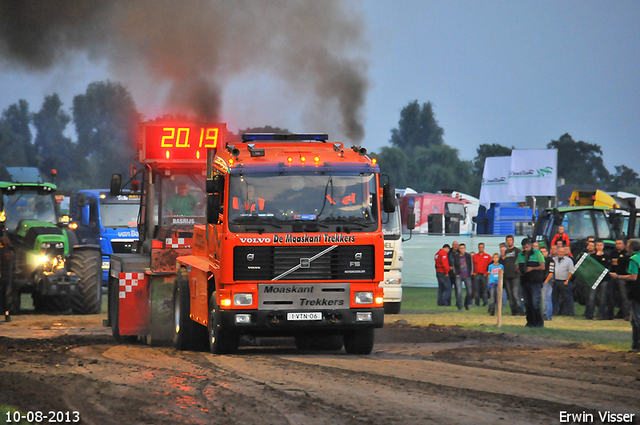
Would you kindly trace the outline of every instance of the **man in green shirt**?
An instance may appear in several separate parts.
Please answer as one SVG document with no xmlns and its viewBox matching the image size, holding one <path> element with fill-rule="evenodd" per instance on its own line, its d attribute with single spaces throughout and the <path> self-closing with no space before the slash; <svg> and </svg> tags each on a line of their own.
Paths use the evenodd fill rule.
<svg viewBox="0 0 640 425">
<path fill-rule="evenodd" d="M 527 327 L 544 327 L 544 322 L 542 315 L 542 288 L 545 278 L 544 274 L 545 268 L 545 259 L 541 252 L 532 248 L 532 244 L 530 239 L 526 238 L 522 240 L 522 250 L 518 255 L 516 261 L 517 271 L 521 278 L 521 285 L 525 306 L 526 313 Z"/>
<path fill-rule="evenodd" d="M 640 240 L 636 239 L 628 240 L 627 249 L 630 255 L 628 266 L 628 274 L 624 275 L 620 275 L 616 273 L 609 273 L 613 279 L 620 279 L 626 281 L 628 295 L 630 306 L 630 320 L 632 327 L 632 350 L 640 353 L 640 281 L 639 277 L 640 263 Z"/>
<path fill-rule="evenodd" d="M 178 193 L 172 196 L 167 203 L 165 207 L 168 215 L 189 216 L 194 215 L 195 208 L 200 208 L 202 205 L 198 201 L 197 197 L 188 193 L 188 185 L 185 183 L 178 183 Z"/>
</svg>

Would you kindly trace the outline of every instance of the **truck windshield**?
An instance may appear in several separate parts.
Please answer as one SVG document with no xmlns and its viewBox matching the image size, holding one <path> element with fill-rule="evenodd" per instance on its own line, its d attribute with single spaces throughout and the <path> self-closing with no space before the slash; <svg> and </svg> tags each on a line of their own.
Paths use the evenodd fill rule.
<svg viewBox="0 0 640 425">
<path fill-rule="evenodd" d="M 355 175 L 310 173 L 289 175 L 272 174 L 230 175 L 228 200 L 229 222 L 233 225 L 270 225 L 279 226 L 296 223 L 311 226 L 345 226 L 354 231 L 369 231 L 372 225 L 377 225 L 377 188 L 374 173 L 364 173 Z"/>
<path fill-rule="evenodd" d="M 590 236 L 603 239 L 609 239 L 612 237 L 608 222 L 604 212 L 603 211 L 582 210 L 572 211 L 566 213 L 563 219 L 563 224 L 571 241 L 584 239 Z"/>
<path fill-rule="evenodd" d="M 200 173 L 186 173 L 182 174 L 173 174 L 168 177 L 162 177 L 161 192 L 162 210 L 162 219 L 165 224 L 171 222 L 174 217 L 179 216 L 197 217 L 193 222 L 204 222 L 206 203 L 205 185 L 205 180 Z"/>
<path fill-rule="evenodd" d="M 10 195 L 4 195 L 3 200 L 4 211 L 6 216 L 5 225 L 5 229 L 10 232 L 14 231 L 21 220 L 26 219 L 30 219 L 52 223 L 57 223 L 57 217 L 54 206 L 55 198 L 51 195 L 41 195 L 35 190 L 20 190 Z"/>
<path fill-rule="evenodd" d="M 101 213 L 101 223 L 103 227 L 112 228 L 133 228 L 137 227 L 139 204 L 116 204 L 104 203 L 100 205 Z"/>
<path fill-rule="evenodd" d="M 458 203 L 449 202 L 445 203 L 445 206 L 448 214 L 456 214 L 460 216 L 460 217 L 464 219 L 465 217 L 465 209 L 463 204 L 459 203 Z"/>
</svg>

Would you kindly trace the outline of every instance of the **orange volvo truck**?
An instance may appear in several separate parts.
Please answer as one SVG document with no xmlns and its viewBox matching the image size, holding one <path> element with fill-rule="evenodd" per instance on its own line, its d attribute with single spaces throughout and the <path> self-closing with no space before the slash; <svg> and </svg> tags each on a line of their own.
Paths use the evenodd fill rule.
<svg viewBox="0 0 640 425">
<path fill-rule="evenodd" d="M 133 252 L 110 255 L 108 288 L 108 318 L 105 324 L 111 327 L 114 338 L 118 341 L 139 338 L 153 345 L 170 345 L 173 339 L 172 299 L 176 270 L 176 256 L 191 254 L 194 224 L 206 224 L 206 160 L 208 148 L 214 148 L 225 141 L 226 124 L 201 124 L 177 122 L 146 122 L 139 125 L 139 162 L 143 166 L 132 179 L 141 177 L 141 202 L 138 222 L 139 240 Z M 114 175 L 111 186 L 111 196 L 120 196 L 122 184 L 120 176 Z"/>
<path fill-rule="evenodd" d="M 379 168 L 360 147 L 344 148 L 343 143 L 329 143 L 327 134 L 243 134 L 241 143 L 209 149 L 207 161 L 207 224 L 194 226 L 193 254 L 178 256 L 173 300 L 174 346 L 179 349 L 195 349 L 208 341 L 212 353 L 229 353 L 237 350 L 240 335 L 295 337 L 298 348 L 341 349 L 343 344 L 348 354 L 370 354 L 374 343 L 374 328 L 383 327 L 383 290 L 378 283 L 384 279 L 384 240 L 381 223 L 381 209 L 390 212 L 395 210 L 394 190 L 388 183 L 381 186 Z"/>
</svg>

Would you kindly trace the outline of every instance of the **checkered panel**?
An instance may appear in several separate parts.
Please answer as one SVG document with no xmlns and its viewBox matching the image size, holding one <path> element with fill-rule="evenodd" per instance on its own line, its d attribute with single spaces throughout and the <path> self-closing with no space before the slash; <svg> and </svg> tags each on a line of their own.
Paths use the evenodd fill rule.
<svg viewBox="0 0 640 425">
<path fill-rule="evenodd" d="M 140 286 L 144 284 L 146 277 L 144 273 L 119 273 L 119 298 L 122 299 L 126 298 L 128 293 L 132 292 L 134 288 Z"/>
<path fill-rule="evenodd" d="M 192 244 L 193 240 L 192 238 L 167 238 L 165 241 L 165 247 L 168 248 L 190 248 Z"/>
</svg>

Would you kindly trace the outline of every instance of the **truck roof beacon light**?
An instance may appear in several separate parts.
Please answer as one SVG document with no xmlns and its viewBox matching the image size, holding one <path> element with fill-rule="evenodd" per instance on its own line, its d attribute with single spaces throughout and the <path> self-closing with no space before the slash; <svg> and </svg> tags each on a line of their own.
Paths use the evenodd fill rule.
<svg viewBox="0 0 640 425">
<path fill-rule="evenodd" d="M 300 141 L 325 142 L 328 140 L 328 134 L 320 133 L 302 133 L 294 134 L 272 133 L 246 133 L 242 135 L 242 140 L 244 143 L 252 141 L 272 142 L 287 141 Z"/>
</svg>

